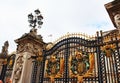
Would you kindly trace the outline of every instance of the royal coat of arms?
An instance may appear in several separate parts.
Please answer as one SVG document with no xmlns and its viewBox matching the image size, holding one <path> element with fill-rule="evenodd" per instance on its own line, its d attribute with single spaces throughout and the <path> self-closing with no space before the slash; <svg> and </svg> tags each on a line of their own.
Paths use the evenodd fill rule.
<svg viewBox="0 0 120 83">
<path fill-rule="evenodd" d="M 76 74 L 81 75 L 85 74 L 85 73 L 89 68 L 90 65 L 89 60 L 89 55 L 88 54 L 84 52 L 84 54 L 82 51 L 78 52 L 80 51 L 76 51 L 75 54 L 75 56 L 72 56 L 70 62 L 70 66 L 71 64 L 70 68 L 71 72 L 73 75 L 78 75 Z"/>
<path fill-rule="evenodd" d="M 46 71 L 45 76 L 51 79 L 51 83 L 54 83 L 54 78 L 59 78 L 63 77 L 64 65 L 64 59 L 62 57 L 58 57 L 54 55 L 51 55 L 49 59 L 46 60 L 46 65 L 45 63 L 46 67 Z"/>
<path fill-rule="evenodd" d="M 70 55 L 69 62 L 69 69 L 70 75 L 69 76 L 70 78 L 77 77 L 79 83 L 83 83 L 83 77 L 87 77 L 92 76 L 94 67 L 94 54 L 90 53 L 88 53 L 84 51 L 77 50 L 75 53 L 75 55 Z"/>
</svg>

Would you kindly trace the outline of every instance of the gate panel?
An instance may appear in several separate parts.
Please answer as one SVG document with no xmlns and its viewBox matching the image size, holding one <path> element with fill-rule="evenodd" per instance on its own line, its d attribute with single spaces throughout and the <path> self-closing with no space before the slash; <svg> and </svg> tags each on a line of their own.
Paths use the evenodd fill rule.
<svg viewBox="0 0 120 83">
<path fill-rule="evenodd" d="M 97 36 L 95 39 L 89 40 L 79 37 L 75 36 L 69 37 L 67 37 L 61 40 L 52 47 L 51 49 L 47 50 L 44 51 L 43 60 L 41 63 L 40 67 L 36 66 L 37 70 L 41 71 L 40 72 L 39 79 L 39 83 L 79 83 L 119 83 L 120 81 L 120 40 L 120 35 L 111 37 L 110 34 L 107 35 L 103 37 L 101 34 L 101 36 L 97 35 Z M 37 75 L 34 73 L 33 73 L 33 74 Z M 37 82 L 32 82 L 35 83 Z M 110 35 L 110 39 L 109 37 Z M 107 37 L 107 41 L 106 39 Z"/>
<path fill-rule="evenodd" d="M 102 80 L 101 83 L 119 83 L 120 81 L 119 76 L 120 78 L 120 70 L 119 72 L 120 68 L 120 64 L 119 66 L 120 62 L 119 48 L 118 43 L 119 45 L 119 35 L 116 35 L 115 33 L 111 33 L 113 34 L 110 34 L 105 37 L 104 37 L 102 41 L 103 41 L 100 47 L 101 47 L 100 56 L 99 55 L 100 59 L 99 57 L 100 65 L 100 73 L 102 73 L 101 76 Z"/>
<path fill-rule="evenodd" d="M 56 83 L 76 83 L 84 80 L 84 83 L 90 82 L 97 83 L 98 81 L 98 69 L 97 64 L 98 66 L 97 59 L 96 46 L 94 44 L 97 42 L 95 41 L 90 41 L 77 37 L 69 37 L 71 38 L 67 38 L 57 43 L 54 47 L 47 51 L 46 52 L 45 66 L 44 75 L 44 79 L 43 83 L 49 83 L 50 81 Z M 59 76 L 59 72 L 61 72 L 61 70 L 60 69 L 62 69 L 63 69 L 61 75 L 62 76 Z M 64 64 L 61 66 L 60 62 Z M 83 58 L 81 58 L 79 57 L 82 55 Z M 76 69 L 75 69 L 76 67 L 80 67 Z M 81 54 L 80 56 L 79 54 L 80 52 Z M 58 69 L 57 68 L 58 65 Z M 59 70 L 59 66 L 60 68 Z M 56 74 L 55 72 L 56 70 Z M 76 58 L 77 57 L 79 58 Z M 97 62 L 94 62 L 95 61 Z"/>
<path fill-rule="evenodd" d="M 67 53 L 66 49 L 67 51 L 66 47 L 66 43 L 65 45 L 66 41 L 62 41 L 64 42 L 61 42 L 53 48 L 54 49 L 47 52 L 45 53 L 48 53 L 45 60 L 45 64 L 44 79 L 44 83 L 49 83 L 50 81 L 53 82 L 51 81 L 60 82 L 64 82 L 65 81 L 64 77 L 65 79 L 65 72 L 66 74 L 65 69 L 66 59 L 65 61 L 66 57 L 66 51 Z"/>
<path fill-rule="evenodd" d="M 75 37 L 68 39 L 68 42 L 70 46 L 69 49 L 70 49 L 69 53 L 70 51 L 69 56 L 69 63 L 67 64 L 71 65 L 69 67 L 69 82 L 71 82 L 70 78 L 71 79 L 77 79 L 75 80 L 77 81 L 72 83 L 82 82 L 82 80 L 84 80 L 83 82 L 85 83 L 90 82 L 97 83 L 98 79 L 96 78 L 98 77 L 97 74 L 98 69 L 97 66 L 96 52 L 96 48 L 95 46 L 93 47 L 92 45 L 97 42 L 95 41 L 91 43 L 91 41 L 88 41 L 81 38 L 76 37 L 74 38 Z M 75 64 L 72 62 L 76 61 L 76 66 L 73 65 Z M 82 63 L 83 65 L 84 63 L 85 67 L 84 66 L 82 67 Z M 81 69 L 81 67 L 84 68 L 84 70 Z M 82 55 L 82 58 L 79 57 Z M 76 70 L 75 67 L 76 67 L 78 68 Z M 80 53 L 81 55 L 78 54 Z M 96 62 L 94 62 L 95 60 Z M 84 61 L 81 61 L 82 60 Z M 73 70 L 74 69 L 74 72 Z M 82 78 L 84 79 L 81 79 Z"/>
<path fill-rule="evenodd" d="M 119 80 L 118 75 L 118 68 L 120 68 L 116 66 L 120 66 L 118 64 L 120 63 L 115 61 L 119 61 L 118 56 L 117 58 L 118 54 L 117 56 L 117 51 L 116 50 L 111 54 L 112 55 L 108 57 L 108 55 L 107 57 L 105 53 L 101 53 L 100 57 L 101 55 L 101 60 L 100 58 L 101 62 L 101 66 L 103 81 L 103 83 L 105 82 L 106 83 L 119 83 L 119 82 L 118 78 Z"/>
</svg>

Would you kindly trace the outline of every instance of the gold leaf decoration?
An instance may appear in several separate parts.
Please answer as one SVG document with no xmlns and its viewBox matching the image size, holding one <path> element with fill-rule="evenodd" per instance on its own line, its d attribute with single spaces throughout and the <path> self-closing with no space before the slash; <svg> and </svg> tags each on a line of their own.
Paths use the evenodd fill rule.
<svg viewBox="0 0 120 83">
<path fill-rule="evenodd" d="M 75 76 L 78 80 L 78 83 L 83 83 L 84 79 L 82 78 L 87 77 L 92 77 L 93 75 L 93 71 L 95 64 L 95 58 L 94 53 L 89 53 L 80 51 L 76 51 L 75 54 L 75 56 L 70 56 L 69 61 L 71 64 L 69 64 L 69 66 L 70 78 L 74 78 Z M 89 62 L 85 62 L 87 63 L 85 64 L 82 63 L 84 62 L 85 63 L 84 60 Z M 77 65 L 75 67 L 72 65 Z M 81 73 L 81 71 L 83 72 L 85 73 Z M 87 69 L 87 70 L 84 69 L 88 68 Z M 76 60 L 78 61 L 73 61 Z M 79 61 L 81 62 L 76 62 Z M 76 69 L 77 66 L 77 71 Z M 83 57 L 84 59 L 83 61 Z"/>
<path fill-rule="evenodd" d="M 105 52 L 105 53 L 107 57 L 111 57 L 113 51 L 115 50 L 116 46 L 113 44 L 106 44 L 105 46 L 101 47 L 102 51 Z"/>
<path fill-rule="evenodd" d="M 45 67 L 46 71 L 45 76 L 46 77 L 50 78 L 51 83 L 55 83 L 55 78 L 59 78 L 63 77 L 64 65 L 64 59 L 61 57 L 56 57 L 55 55 L 51 55 L 49 59 L 47 61 L 46 59 Z"/>
</svg>

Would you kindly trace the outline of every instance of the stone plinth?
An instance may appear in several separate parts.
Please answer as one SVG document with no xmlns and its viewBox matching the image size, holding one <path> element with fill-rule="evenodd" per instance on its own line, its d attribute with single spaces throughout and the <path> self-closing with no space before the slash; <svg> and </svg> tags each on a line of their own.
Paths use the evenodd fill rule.
<svg viewBox="0 0 120 83">
<path fill-rule="evenodd" d="M 12 76 L 11 80 L 12 78 L 13 83 L 31 83 L 31 77 L 32 73 L 33 63 L 32 63 L 35 58 L 34 59 L 31 57 L 37 57 L 42 56 L 42 53 L 45 46 L 45 44 L 42 39 L 41 35 L 37 35 L 37 34 L 36 30 L 37 31 L 35 28 L 31 29 L 29 33 L 25 33 L 22 37 L 14 41 L 18 44 L 17 47 L 17 51 L 15 63 L 13 70 Z"/>
</svg>

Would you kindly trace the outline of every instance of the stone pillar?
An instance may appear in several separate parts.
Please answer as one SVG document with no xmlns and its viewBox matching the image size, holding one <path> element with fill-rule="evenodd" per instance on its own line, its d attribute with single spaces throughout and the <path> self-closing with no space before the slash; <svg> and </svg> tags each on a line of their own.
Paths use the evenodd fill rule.
<svg viewBox="0 0 120 83">
<path fill-rule="evenodd" d="M 17 47 L 17 51 L 15 63 L 13 70 L 12 77 L 11 76 L 12 82 L 13 83 L 31 83 L 32 68 L 33 64 L 32 61 L 35 60 L 30 57 L 37 57 L 42 56 L 42 51 L 44 48 L 45 43 L 43 41 L 41 36 L 33 33 L 34 31 L 32 28 L 33 32 L 31 30 L 30 33 L 25 34 L 20 38 L 14 41 L 18 44 Z"/>
<path fill-rule="evenodd" d="M 119 32 L 120 34 L 120 0 L 115 0 L 109 3 L 105 4 L 105 7 L 108 13 L 113 24 L 117 29 Z"/>
<path fill-rule="evenodd" d="M 32 69 L 32 60 L 28 58 L 31 58 L 29 57 L 33 55 L 27 52 L 25 52 L 23 53 L 17 54 L 17 55 L 14 68 L 13 71 L 12 78 L 12 82 L 15 83 L 30 83 L 31 74 L 32 72 L 31 73 Z"/>
</svg>

